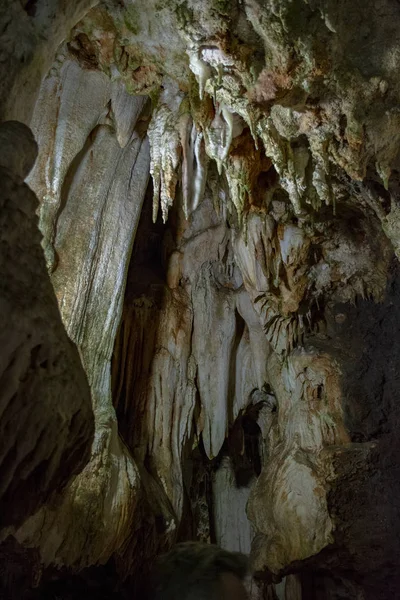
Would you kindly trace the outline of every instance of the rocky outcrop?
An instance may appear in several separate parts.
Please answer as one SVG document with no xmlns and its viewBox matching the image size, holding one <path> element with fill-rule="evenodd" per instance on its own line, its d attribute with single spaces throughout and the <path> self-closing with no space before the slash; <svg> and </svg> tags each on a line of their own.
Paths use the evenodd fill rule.
<svg viewBox="0 0 400 600">
<path fill-rule="evenodd" d="M 115 2 L 106 0 L 92 9 L 73 27 L 42 84 L 32 126 L 39 142 L 39 161 L 28 181 L 39 197 L 44 252 L 67 333 L 77 345 L 91 386 L 96 428 L 91 460 L 69 488 L 26 522 L 16 534 L 21 544 L 40 554 L 43 563 L 75 570 L 111 560 L 121 573 L 137 578 L 156 553 L 180 538 L 214 539 L 230 549 L 251 549 L 252 564 L 270 597 L 339 598 L 344 588 L 351 597 L 373 598 L 394 588 L 398 564 L 393 560 L 397 510 L 385 496 L 397 497 L 396 452 L 390 451 L 397 425 L 395 364 L 384 338 L 397 330 L 397 287 L 399 158 L 398 12 L 395 0 L 356 2 L 283 1 Z M 377 546 L 380 533 L 387 549 L 373 555 L 364 549 Z M 87 5 L 79 2 L 65 20 L 82 15 Z M 375 334 L 384 352 L 384 363 L 371 346 Z M 373 505 L 377 511 L 376 528 L 368 527 Z M 369 492 L 368 482 L 379 481 L 382 491 Z M 39 42 L 38 59 L 52 43 Z M 18 87 L 24 69 L 12 69 Z M 34 26 L 45 8 L 39 0 Z M 371 363 L 379 385 L 368 376 Z M 383 324 L 388 318 L 393 326 L 390 334 Z"/>
<path fill-rule="evenodd" d="M 80 568 L 108 560 L 113 551 L 122 546 L 133 526 L 140 485 L 137 468 L 130 454 L 120 439 L 111 399 L 111 355 L 122 308 L 125 279 L 134 237 L 149 176 L 149 153 L 147 140 L 137 133 L 134 120 L 139 118 L 146 99 L 131 98 L 117 86 L 112 86 L 104 75 L 96 73 L 86 81 L 80 66 L 66 61 L 57 74 L 46 81 L 43 91 L 43 111 L 33 126 L 41 146 L 37 167 L 29 181 L 42 200 L 40 225 L 44 234 L 43 244 L 62 318 L 69 336 L 77 344 L 91 387 L 95 420 L 95 434 L 90 462 L 63 495 L 30 519 L 16 535 L 23 545 L 40 547 L 42 561 L 47 564 L 73 565 Z"/>
<path fill-rule="evenodd" d="M 0 226 L 1 248 L 0 264 L 1 280 L 0 338 L 1 342 L 0 385 L 0 470 L 1 478 L 0 497 L 2 538 L 7 534 L 5 528 L 16 527 L 48 501 L 56 490 L 62 490 L 88 461 L 93 434 L 93 419 L 88 382 L 76 348 L 65 332 L 40 245 L 41 237 L 35 212 L 38 205 L 36 196 L 23 180 L 32 168 L 37 154 L 37 146 L 30 130 L 19 122 L 5 122 L 0 127 L 1 215 Z"/>
</svg>

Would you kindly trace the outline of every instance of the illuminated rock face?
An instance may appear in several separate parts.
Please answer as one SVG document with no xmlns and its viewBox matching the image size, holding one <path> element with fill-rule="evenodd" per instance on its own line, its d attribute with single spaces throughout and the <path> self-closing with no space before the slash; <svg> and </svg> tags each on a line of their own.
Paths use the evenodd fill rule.
<svg viewBox="0 0 400 600">
<path fill-rule="evenodd" d="M 49 500 L 44 494 L 30 509 L 15 536 L 22 547 L 38 554 L 42 564 L 78 570 L 112 561 L 120 578 L 131 577 L 136 587 L 155 555 L 178 539 L 197 537 L 251 553 L 253 567 L 271 598 L 386 598 L 396 586 L 398 463 L 396 444 L 397 406 L 398 256 L 400 244 L 399 197 L 399 94 L 398 67 L 400 22 L 394 1 L 342 2 L 203 1 L 75 3 L 75 7 L 38 0 L 10 10 L 24 12 L 21 39 L 29 50 L 23 67 L 8 55 L 10 89 L 1 96 L 2 114 L 27 121 L 34 98 L 39 97 L 30 123 L 39 146 L 38 160 L 27 181 L 38 197 L 43 251 L 67 334 L 77 346 L 91 389 L 95 431 L 90 461 L 67 487 Z M 15 97 L 31 72 L 32 97 Z M 35 33 L 48 31 L 55 25 L 47 44 Z"/>
<path fill-rule="evenodd" d="M 90 382 L 95 420 L 95 435 L 90 462 L 66 491 L 62 501 L 42 510 L 24 525 L 17 535 L 21 542 L 30 546 L 40 544 L 42 562 L 73 565 L 79 567 L 106 561 L 114 551 L 123 545 L 133 525 L 140 486 L 137 468 L 118 435 L 118 428 L 111 398 L 111 359 L 115 337 L 121 315 L 125 280 L 135 233 L 149 176 L 149 150 L 147 138 L 139 135 L 135 128 L 147 99 L 130 97 L 120 86 L 111 84 L 104 74 L 90 73 L 88 86 L 82 70 L 76 63 L 66 61 L 58 73 L 47 79 L 38 103 L 43 109 L 33 124 L 41 147 L 37 167 L 31 175 L 30 182 L 42 201 L 40 214 L 44 238 L 43 245 L 63 321 L 69 336 L 77 345 Z M 48 532 L 43 536 L 40 532 L 43 519 Z"/>
</svg>

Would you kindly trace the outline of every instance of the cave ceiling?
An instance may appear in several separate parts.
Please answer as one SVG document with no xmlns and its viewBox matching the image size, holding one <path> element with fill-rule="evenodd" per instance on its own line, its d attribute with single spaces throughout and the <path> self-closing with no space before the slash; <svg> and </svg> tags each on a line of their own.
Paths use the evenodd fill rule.
<svg viewBox="0 0 400 600">
<path fill-rule="evenodd" d="M 0 424 L 6 434 L 18 420 L 9 403 L 24 406 L 24 395 L 16 383 L 14 362 L 29 360 L 31 377 L 46 362 L 35 358 L 42 338 L 64 355 L 62 371 L 41 374 L 25 450 L 18 454 L 18 426 L 11 444 L 0 444 L 1 500 L 5 507 L 13 494 L 23 493 L 29 473 L 45 472 L 35 498 L 5 513 L 0 540 L 27 553 L 45 576 L 52 569 L 76 574 L 98 565 L 113 565 L 120 581 L 139 580 L 156 555 L 179 539 L 202 539 L 248 553 L 256 576 L 251 598 L 389 599 L 398 587 L 399 548 L 398 343 L 400 328 L 400 180 L 400 6 L 396 0 L 191 0 L 5 1 L 0 9 L 0 112 L 5 123 L 0 126 L 0 166 L 7 185 L 1 210 L 8 216 L 0 221 L 1 240 L 8 249 L 2 273 L 24 272 L 24 278 L 5 287 L 7 297 L 23 295 L 21 286 L 40 279 L 43 289 L 32 300 L 39 316 L 29 317 L 27 308 L 5 301 L 4 328 L 16 332 L 0 374 L 7 392 L 0 397 Z M 65 381 L 66 372 L 73 373 L 68 387 L 59 392 L 54 380 Z M 53 396 L 61 407 L 57 419 L 47 406 Z M 15 250 L 15 230 L 26 242 Z M 39 342 L 27 337 L 30 330 L 40 331 Z M 20 217 L 20 196 L 28 207 Z"/>
</svg>

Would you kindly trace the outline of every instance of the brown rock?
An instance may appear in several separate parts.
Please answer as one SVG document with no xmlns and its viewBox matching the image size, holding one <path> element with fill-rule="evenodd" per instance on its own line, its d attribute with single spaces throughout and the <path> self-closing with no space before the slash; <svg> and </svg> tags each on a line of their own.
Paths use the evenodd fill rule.
<svg viewBox="0 0 400 600">
<path fill-rule="evenodd" d="M 1 245 L 0 264 L 0 382 L 0 526 L 17 525 L 46 502 L 54 491 L 64 487 L 74 474 L 78 473 L 88 460 L 93 434 L 93 417 L 88 383 L 76 348 L 67 335 L 62 323 L 55 296 L 46 268 L 36 214 L 37 202 L 35 195 L 21 180 L 32 167 L 36 154 L 36 144 L 29 129 L 20 123 L 12 122 L 0 126 L 0 241 Z"/>
</svg>

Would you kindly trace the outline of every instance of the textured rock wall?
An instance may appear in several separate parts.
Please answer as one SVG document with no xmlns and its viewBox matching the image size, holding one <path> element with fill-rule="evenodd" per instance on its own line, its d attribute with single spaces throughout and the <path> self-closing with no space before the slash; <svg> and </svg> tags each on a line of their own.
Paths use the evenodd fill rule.
<svg viewBox="0 0 400 600">
<path fill-rule="evenodd" d="M 0 267 L 1 276 L 0 313 L 1 349 L 0 376 L 1 383 L 0 400 L 0 465 L 1 483 L 0 492 L 1 522 L 0 527 L 2 539 L 8 534 L 4 527 L 18 526 L 31 514 L 45 504 L 56 490 L 62 490 L 87 462 L 93 435 L 93 420 L 88 383 L 75 346 L 68 338 L 63 326 L 40 245 L 41 237 L 35 212 L 38 205 L 36 196 L 23 180 L 33 166 L 37 153 L 37 145 L 29 129 L 19 122 L 5 122 L 0 127 L 1 214 L 0 227 L 1 246 Z"/>
<path fill-rule="evenodd" d="M 77 343 L 91 385 L 96 423 L 92 460 L 67 493 L 23 526 L 17 539 L 40 552 L 43 562 L 76 569 L 112 558 L 124 574 L 140 572 L 140 555 L 150 562 L 155 553 L 178 539 L 193 537 L 216 540 L 228 547 L 251 548 L 252 563 L 269 597 L 340 597 L 344 589 L 352 597 L 375 598 L 387 573 L 387 590 L 393 589 L 396 570 L 389 531 L 396 531 L 397 504 L 384 497 L 394 485 L 397 459 L 389 450 L 396 427 L 396 368 L 389 358 L 374 371 L 381 384 L 359 385 L 358 364 L 377 362 L 370 341 L 387 317 L 396 332 L 396 270 L 393 266 L 399 245 L 398 206 L 399 84 L 397 74 L 400 20 L 395 0 L 375 2 L 263 1 L 229 2 L 212 0 L 133 3 L 106 1 L 93 8 L 72 30 L 43 83 L 33 122 L 40 149 L 38 165 L 29 181 L 40 199 L 40 218 L 45 255 L 68 334 Z M 369 481 L 382 481 L 379 502 L 367 490 Z M 380 547 L 374 567 L 364 548 Z M 141 221 L 124 293 L 130 255 L 141 212 Z M 372 506 L 376 507 L 376 528 L 369 528 Z M 223 498 L 229 498 L 231 512 L 222 515 Z M 110 366 L 115 338 L 112 388 Z M 246 499 L 250 523 L 242 512 Z M 365 331 L 363 318 L 374 324 Z"/>
<path fill-rule="evenodd" d="M 0 51 L 2 70 L 0 93 L 0 119 L 15 119 L 29 124 L 43 77 L 46 75 L 52 64 L 57 48 L 68 36 L 71 29 L 85 14 L 91 7 L 97 4 L 96 0 L 24 0 L 17 2 L 5 0 L 0 7 Z"/>
<path fill-rule="evenodd" d="M 208 457 L 216 457 L 221 450 L 230 427 L 249 400 L 252 391 L 265 382 L 266 374 L 263 357 L 269 348 L 242 285 L 240 275 L 234 264 L 229 232 L 215 212 L 210 198 L 206 197 L 189 226 L 181 212 L 178 216 L 174 238 L 166 242 L 164 247 L 166 272 L 153 273 L 145 287 L 146 272 L 140 263 L 129 277 L 131 293 L 127 296 L 115 359 L 116 407 L 124 437 L 141 462 L 148 460 L 153 473 L 163 485 L 175 514 L 175 529 L 181 520 L 185 493 L 182 466 L 193 443 L 201 438 Z M 251 331 L 238 310 L 249 320 Z"/>
<path fill-rule="evenodd" d="M 136 131 L 135 126 L 147 99 L 129 97 L 120 86 L 111 84 L 105 75 L 95 72 L 86 79 L 79 65 L 67 60 L 45 82 L 42 92 L 41 110 L 33 124 L 40 146 L 38 163 L 29 180 L 41 200 L 40 225 L 44 235 L 43 246 L 63 320 L 68 334 L 78 347 L 91 387 L 95 420 L 95 435 L 90 462 L 62 497 L 55 499 L 54 503 L 31 518 L 18 533 L 17 538 L 26 545 L 40 548 L 42 561 L 46 564 L 55 563 L 82 567 L 107 560 L 113 551 L 121 546 L 128 536 L 134 520 L 140 485 L 137 468 L 130 454 L 120 439 L 111 399 L 111 358 L 114 340 L 121 313 L 127 267 L 149 175 L 149 154 L 147 140 Z"/>
</svg>

